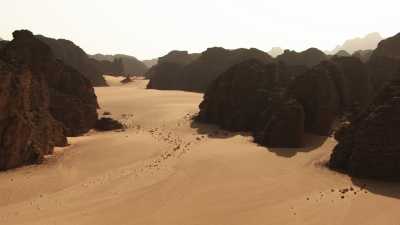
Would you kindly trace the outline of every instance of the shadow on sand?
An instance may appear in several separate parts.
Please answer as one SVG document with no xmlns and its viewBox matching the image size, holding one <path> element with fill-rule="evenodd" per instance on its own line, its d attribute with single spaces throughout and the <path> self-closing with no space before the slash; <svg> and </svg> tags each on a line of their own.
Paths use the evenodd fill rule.
<svg viewBox="0 0 400 225">
<path fill-rule="evenodd" d="M 398 181 L 379 181 L 370 179 L 358 178 L 351 178 L 353 185 L 366 190 L 374 194 L 385 196 L 393 198 L 400 199 L 400 182 Z"/>
<path fill-rule="evenodd" d="M 194 120 L 192 120 L 191 124 L 191 128 L 196 129 L 197 133 L 201 135 L 207 135 L 207 137 L 212 138 L 225 139 L 233 137 L 239 135 L 246 137 L 252 136 L 250 132 L 234 132 L 221 129 L 220 127 L 215 125 L 206 123 L 198 122 Z"/>
<path fill-rule="evenodd" d="M 305 147 L 301 148 L 268 148 L 269 151 L 275 153 L 276 155 L 289 158 L 294 156 L 299 152 L 309 152 L 314 150 L 318 148 L 324 144 L 328 137 L 326 136 L 321 136 L 309 134 L 305 134 Z"/>
<path fill-rule="evenodd" d="M 306 134 L 305 139 L 306 146 L 302 148 L 267 148 L 264 146 L 265 148 L 279 156 L 286 157 L 291 157 L 295 156 L 299 152 L 309 152 L 318 148 L 325 142 L 328 137 L 324 136 L 320 136 L 308 134 Z M 224 139 L 233 137 L 237 135 L 242 135 L 240 136 L 248 137 L 252 136 L 251 132 L 233 132 L 224 130 L 215 125 L 206 123 L 198 122 L 192 119 L 191 128 L 196 129 L 197 133 L 202 135 L 206 135 L 210 138 L 215 138 Z"/>
</svg>

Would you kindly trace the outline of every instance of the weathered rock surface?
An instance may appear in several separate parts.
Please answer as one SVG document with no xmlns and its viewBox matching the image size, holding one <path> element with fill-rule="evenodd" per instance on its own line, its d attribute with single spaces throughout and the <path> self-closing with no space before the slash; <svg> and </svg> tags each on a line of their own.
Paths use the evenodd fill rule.
<svg viewBox="0 0 400 225">
<path fill-rule="evenodd" d="M 33 73 L 42 75 L 47 83 L 49 88 L 50 103 L 49 106 L 50 111 L 54 118 L 63 123 L 66 129 L 67 136 L 77 136 L 83 134 L 93 127 L 97 119 L 97 99 L 90 81 L 77 71 L 71 67 L 66 65 L 54 56 L 49 46 L 34 36 L 28 31 L 16 31 L 12 42 L 2 49 L 0 55 L 5 61 L 21 63 L 29 65 Z"/>
<path fill-rule="evenodd" d="M 111 75 L 116 76 L 125 75 L 124 68 L 124 66 L 122 62 L 122 59 L 117 58 L 112 61 L 104 60 L 89 59 L 99 73 L 103 75 Z"/>
<path fill-rule="evenodd" d="M 351 55 L 354 57 L 358 58 L 363 62 L 365 63 L 368 62 L 373 52 L 373 50 L 359 50 L 355 52 Z"/>
<path fill-rule="evenodd" d="M 284 98 L 284 88 L 290 81 L 293 74 L 284 65 L 275 63 L 267 64 L 254 59 L 237 64 L 229 69 L 215 80 L 206 91 L 203 102 L 200 105 L 200 111 L 197 120 L 203 122 L 218 124 L 225 129 L 236 131 L 252 131 L 256 137 L 256 141 L 264 145 L 271 146 L 298 147 L 303 144 L 303 128 L 304 118 L 302 106 L 295 101 Z M 283 130 L 287 128 L 291 128 L 288 130 Z"/>
<path fill-rule="evenodd" d="M 98 71 L 93 63 L 89 58 L 86 52 L 72 42 L 68 40 L 62 39 L 56 39 L 45 37 L 41 35 L 35 36 L 40 40 L 47 44 L 51 49 L 53 53 L 56 58 L 61 60 L 67 65 L 71 66 L 82 74 L 88 79 L 89 79 L 93 86 L 107 86 L 106 82 L 102 75 L 103 75 L 101 71 Z"/>
<path fill-rule="evenodd" d="M 174 89 L 191 91 L 204 92 L 207 88 L 220 74 L 224 72 L 230 67 L 238 63 L 251 59 L 257 59 L 263 62 L 270 62 L 274 59 L 266 53 L 256 49 L 244 49 L 228 50 L 221 48 L 209 48 L 199 56 L 196 56 L 194 60 L 187 54 L 174 54 L 174 57 L 169 56 L 165 58 L 163 57 L 159 59 L 159 63 L 154 67 L 161 67 L 151 69 L 150 82 L 148 88 L 159 89 Z M 185 55 L 186 57 L 181 57 Z"/>
<path fill-rule="evenodd" d="M 368 177 L 388 179 L 400 179 L 400 135 L 399 137 L 400 121 L 399 117 L 400 109 L 400 72 L 390 83 L 386 84 L 376 97 L 371 105 L 351 123 L 343 127 L 336 135 L 338 143 L 333 152 L 330 159 L 329 166 L 334 169 L 344 170 L 351 175 L 361 177 Z"/>
<path fill-rule="evenodd" d="M 285 50 L 284 53 L 276 57 L 277 60 L 283 62 L 287 65 L 292 66 L 306 66 L 310 68 L 318 64 L 323 61 L 328 59 L 328 56 L 323 52 L 318 49 L 314 48 L 310 48 L 302 52 L 294 52 L 296 51 Z"/>
<path fill-rule="evenodd" d="M 0 170 L 9 169 L 28 164 L 39 163 L 43 160 L 44 155 L 52 153 L 54 146 L 65 146 L 67 143 L 63 124 L 54 119 L 49 110 L 50 106 L 49 88 L 45 75 L 37 69 L 43 66 L 39 63 L 51 59 L 51 54 L 39 50 L 49 48 L 42 43 L 37 43 L 30 48 L 26 48 L 26 44 L 30 44 L 29 39 L 33 38 L 32 33 L 25 31 L 14 32 L 14 40 L 0 50 Z"/>
</svg>

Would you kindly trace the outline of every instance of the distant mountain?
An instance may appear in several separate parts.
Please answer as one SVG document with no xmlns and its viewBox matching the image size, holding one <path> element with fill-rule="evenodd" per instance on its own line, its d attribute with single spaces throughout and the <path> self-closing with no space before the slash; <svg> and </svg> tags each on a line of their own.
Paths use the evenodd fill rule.
<svg viewBox="0 0 400 225">
<path fill-rule="evenodd" d="M 352 54 L 358 50 L 362 50 L 375 49 L 380 41 L 383 39 L 380 34 L 375 32 L 376 33 L 371 33 L 366 35 L 366 36 L 361 38 L 359 37 L 345 41 L 342 45 L 338 45 L 336 48 L 328 53 L 334 55 L 341 50 L 344 50 L 350 54 Z"/>
<path fill-rule="evenodd" d="M 142 62 L 136 58 L 132 56 L 122 54 L 110 55 L 96 54 L 89 56 L 92 58 L 101 61 L 108 61 L 112 62 L 117 59 L 121 59 L 122 61 L 123 69 L 123 73 L 126 75 L 144 75 L 148 69 L 148 67 Z"/>
<path fill-rule="evenodd" d="M 274 58 L 282 54 L 283 54 L 284 50 L 282 48 L 278 47 L 273 47 L 270 51 L 266 52 L 271 56 L 274 57 Z"/>
<path fill-rule="evenodd" d="M 363 62 L 365 63 L 366 62 L 369 60 L 374 50 L 359 50 L 355 52 L 351 55 L 354 57 L 358 58 Z"/>
<path fill-rule="evenodd" d="M 158 63 L 158 58 L 154 59 L 146 60 L 141 61 L 149 68 L 150 68 Z"/>
</svg>

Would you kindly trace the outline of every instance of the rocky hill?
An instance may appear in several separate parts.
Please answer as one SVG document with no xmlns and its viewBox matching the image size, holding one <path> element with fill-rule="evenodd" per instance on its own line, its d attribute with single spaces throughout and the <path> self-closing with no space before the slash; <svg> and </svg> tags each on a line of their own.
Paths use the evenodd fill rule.
<svg viewBox="0 0 400 225">
<path fill-rule="evenodd" d="M 107 55 L 97 54 L 95 55 L 91 55 L 90 57 L 99 61 L 110 61 L 108 62 L 121 61 L 122 63 L 123 69 L 123 73 L 119 74 L 120 75 L 127 75 L 125 76 L 132 75 L 136 75 L 141 76 L 145 74 L 148 69 L 148 67 L 142 62 L 136 58 L 132 56 L 120 54 L 112 55 Z"/>
<path fill-rule="evenodd" d="M 285 50 L 284 53 L 276 57 L 277 60 L 283 62 L 288 65 L 293 66 L 303 66 L 312 67 L 320 63 L 320 62 L 328 59 L 328 56 L 324 53 L 318 49 L 314 48 L 310 48 L 302 52 L 298 52 L 289 50 Z"/>
<path fill-rule="evenodd" d="M 335 148 L 331 157 L 329 164 L 331 168 L 345 171 L 353 176 L 389 179 L 400 179 L 400 166 L 399 135 L 400 121 L 398 117 L 400 110 L 400 71 L 390 82 L 386 84 L 369 107 L 353 121 L 346 124 L 337 132 L 336 137 L 338 144 Z"/>
</svg>

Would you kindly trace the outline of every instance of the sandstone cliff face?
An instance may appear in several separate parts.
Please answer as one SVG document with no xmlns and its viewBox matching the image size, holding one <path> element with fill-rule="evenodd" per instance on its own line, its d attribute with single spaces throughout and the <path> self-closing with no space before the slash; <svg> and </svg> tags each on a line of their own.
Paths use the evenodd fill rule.
<svg viewBox="0 0 400 225">
<path fill-rule="evenodd" d="M 28 31 L 18 31 L 14 33 L 14 40 L 1 50 L 0 56 L 7 62 L 15 62 L 28 65 L 34 74 L 42 74 L 49 87 L 49 91 L 50 101 L 49 108 L 54 118 L 63 123 L 66 129 L 67 136 L 76 136 L 84 133 L 93 127 L 97 119 L 97 99 L 90 81 L 72 67 L 65 65 L 54 56 L 50 48 L 44 43 L 34 36 Z"/>
<path fill-rule="evenodd" d="M 400 110 L 400 73 L 387 84 L 379 93 L 371 105 L 351 123 L 343 127 L 336 135 L 338 143 L 333 152 L 329 164 L 331 168 L 343 170 L 354 176 L 390 179 L 400 179 L 400 150 L 399 133 L 400 121 L 398 117 Z"/>
<path fill-rule="evenodd" d="M 66 135 L 72 136 L 81 134 L 93 127 L 97 119 L 97 100 L 90 82 L 80 73 L 56 59 L 48 46 L 36 38 L 28 31 L 17 31 L 13 33 L 14 39 L 0 50 L 0 152 L 0 170 L 7 169 L 27 164 L 40 163 L 44 156 L 51 153 L 54 146 L 66 146 Z"/>
<path fill-rule="evenodd" d="M 49 112 L 49 101 L 47 84 L 42 76 L 31 71 L 29 67 L 23 67 L 17 68 L 13 65 L 4 62 L 0 60 L 0 142 L 0 170 L 5 170 L 28 164 L 38 163 L 43 160 L 44 155 L 52 153 L 53 146 L 65 146 L 67 142 L 62 124 L 55 120 Z"/>
<path fill-rule="evenodd" d="M 288 65 L 291 66 L 298 66 L 300 65 L 309 67 L 309 68 L 314 66 L 325 60 L 329 59 L 328 58 L 323 52 L 315 48 L 311 48 L 302 52 L 298 52 L 287 50 L 284 51 L 284 53 L 276 57 L 277 60 L 283 62 Z"/>
<path fill-rule="evenodd" d="M 363 62 L 365 63 L 368 62 L 373 52 L 373 50 L 359 50 L 355 52 L 351 55 L 354 57 L 358 58 Z"/>
<path fill-rule="evenodd" d="M 111 75 L 120 76 L 125 75 L 124 68 L 124 64 L 123 66 L 122 59 L 117 58 L 112 61 L 105 60 L 101 60 L 91 59 L 90 60 L 92 64 L 96 69 L 100 73 L 103 75 Z"/>
<path fill-rule="evenodd" d="M 180 58 L 178 57 L 174 57 L 160 58 L 158 65 L 162 65 L 164 63 L 177 64 L 172 68 L 176 69 L 180 67 L 179 72 L 174 71 L 175 77 L 165 78 L 166 74 L 172 74 L 172 72 L 164 70 L 151 70 L 152 72 L 149 88 L 158 89 L 174 89 L 172 88 L 164 88 L 169 86 L 168 83 L 163 83 L 162 87 L 153 84 L 156 83 L 162 83 L 161 80 L 167 80 L 173 84 L 175 89 L 202 92 L 204 92 L 211 83 L 222 73 L 232 66 L 238 63 L 251 59 L 257 59 L 266 62 L 271 62 L 273 59 L 268 54 L 256 49 L 244 49 L 228 50 L 221 48 L 209 48 L 199 56 L 196 56 L 194 60 L 190 57 L 186 57 L 186 61 L 182 60 L 174 60 L 171 62 L 170 58 Z M 181 57 L 181 56 L 186 54 L 175 54 Z"/>
<path fill-rule="evenodd" d="M 82 74 L 88 79 L 90 80 L 93 86 L 106 86 L 106 83 L 102 75 L 103 75 L 101 71 L 98 71 L 91 61 L 86 53 L 79 47 L 72 42 L 68 40 L 60 39 L 54 39 L 38 35 L 37 34 L 37 38 L 47 44 L 51 49 L 53 53 L 56 58 L 61 60 L 67 65 L 71 66 Z"/>
</svg>

